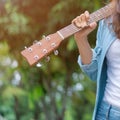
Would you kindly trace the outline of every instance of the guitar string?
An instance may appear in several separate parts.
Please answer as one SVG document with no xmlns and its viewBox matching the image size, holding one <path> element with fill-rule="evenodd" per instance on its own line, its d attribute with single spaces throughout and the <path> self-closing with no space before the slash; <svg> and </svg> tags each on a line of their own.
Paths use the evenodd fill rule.
<svg viewBox="0 0 120 120">
<path fill-rule="evenodd" d="M 97 22 L 99 20 L 111 14 L 112 10 L 112 6 L 110 5 L 108 5 L 96 11 L 91 14 L 90 13 L 90 18 L 89 23 L 91 23 L 95 21 Z M 75 26 L 76 25 L 71 24 L 66 27 L 60 30 L 60 32 L 64 37 L 65 38 L 74 33 L 79 31 L 80 29 Z"/>
</svg>

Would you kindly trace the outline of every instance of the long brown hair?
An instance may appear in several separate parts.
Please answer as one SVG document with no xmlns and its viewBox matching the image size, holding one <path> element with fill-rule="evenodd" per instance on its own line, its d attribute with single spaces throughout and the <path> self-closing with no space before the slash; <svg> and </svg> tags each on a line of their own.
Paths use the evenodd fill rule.
<svg viewBox="0 0 120 120">
<path fill-rule="evenodd" d="M 120 39 L 120 0 L 112 0 L 116 2 L 116 5 L 114 6 L 116 6 L 114 15 L 113 16 L 113 28 L 118 38 Z"/>
</svg>

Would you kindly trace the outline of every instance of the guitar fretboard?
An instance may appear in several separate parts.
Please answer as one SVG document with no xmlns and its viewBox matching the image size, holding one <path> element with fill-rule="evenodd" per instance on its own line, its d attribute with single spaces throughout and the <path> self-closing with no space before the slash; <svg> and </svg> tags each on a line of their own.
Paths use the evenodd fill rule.
<svg viewBox="0 0 120 120">
<path fill-rule="evenodd" d="M 96 11 L 91 14 L 90 15 L 90 21 L 89 19 L 88 24 L 92 23 L 93 22 L 98 22 L 98 21 L 111 15 L 114 11 L 114 7 L 112 3 L 109 4 Z M 71 24 L 67 26 L 58 31 L 59 35 L 63 38 L 61 39 L 64 39 L 68 37 L 81 30 L 83 28 L 79 28 L 74 25 L 75 24 Z"/>
</svg>

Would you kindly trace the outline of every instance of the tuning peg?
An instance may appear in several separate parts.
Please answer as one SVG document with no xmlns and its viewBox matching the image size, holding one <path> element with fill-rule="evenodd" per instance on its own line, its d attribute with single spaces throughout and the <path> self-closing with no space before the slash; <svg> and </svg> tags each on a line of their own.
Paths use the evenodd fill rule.
<svg viewBox="0 0 120 120">
<path fill-rule="evenodd" d="M 38 46 L 41 46 L 42 44 L 40 41 L 36 43 Z"/>
<path fill-rule="evenodd" d="M 50 45 L 54 48 L 56 45 L 56 43 L 53 43 Z"/>
<path fill-rule="evenodd" d="M 45 34 L 44 36 L 43 34 L 42 38 L 46 38 Z"/>
<path fill-rule="evenodd" d="M 26 45 L 24 48 L 27 49 Z"/>
<path fill-rule="evenodd" d="M 51 39 L 48 35 L 45 39 L 48 41 Z"/>
<path fill-rule="evenodd" d="M 33 50 L 30 46 L 28 49 L 29 52 L 32 52 Z"/>
<path fill-rule="evenodd" d="M 42 38 L 48 41 L 51 39 L 49 36 L 47 36 L 43 35 Z"/>
<path fill-rule="evenodd" d="M 59 53 L 59 51 L 58 50 L 54 50 L 54 55 L 58 55 Z"/>
<path fill-rule="evenodd" d="M 42 65 L 40 62 L 36 64 L 36 67 L 40 67 L 38 68 L 42 67 Z"/>
<path fill-rule="evenodd" d="M 48 52 L 47 49 L 43 49 L 43 53 L 46 54 Z"/>
<path fill-rule="evenodd" d="M 33 44 L 36 44 L 38 41 L 39 40 L 35 40 L 34 39 Z"/>
<path fill-rule="evenodd" d="M 50 61 L 50 57 L 48 56 L 46 56 L 46 62 L 49 62 Z"/>
</svg>

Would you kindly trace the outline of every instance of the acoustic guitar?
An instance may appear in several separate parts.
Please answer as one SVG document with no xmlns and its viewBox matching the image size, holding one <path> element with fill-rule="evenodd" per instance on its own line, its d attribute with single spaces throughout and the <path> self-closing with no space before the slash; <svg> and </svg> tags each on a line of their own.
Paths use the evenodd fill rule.
<svg viewBox="0 0 120 120">
<path fill-rule="evenodd" d="M 35 43 L 29 47 L 27 48 L 26 46 L 25 50 L 21 51 L 22 56 L 26 57 L 25 58 L 31 66 L 38 63 L 42 58 L 46 57 L 53 51 L 55 51 L 55 54 L 57 54 L 59 53 L 55 50 L 59 47 L 60 43 L 70 36 L 76 33 L 77 32 L 82 30 L 84 28 L 79 28 L 74 25 L 75 24 L 71 24 L 57 31 L 56 33 L 52 34 L 49 35 L 45 37 L 41 40 Z M 88 25 L 93 22 L 97 22 L 102 19 L 108 17 L 114 12 L 114 8 L 112 3 L 109 3 L 109 4 L 90 14 L 90 18 L 88 22 Z M 49 60 L 49 57 L 48 58 Z"/>
</svg>

